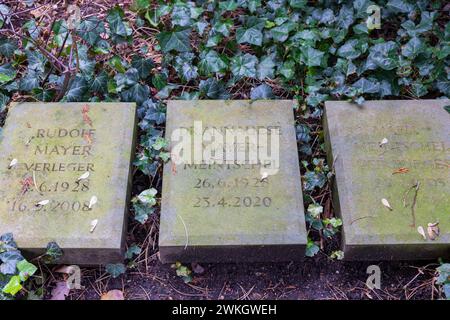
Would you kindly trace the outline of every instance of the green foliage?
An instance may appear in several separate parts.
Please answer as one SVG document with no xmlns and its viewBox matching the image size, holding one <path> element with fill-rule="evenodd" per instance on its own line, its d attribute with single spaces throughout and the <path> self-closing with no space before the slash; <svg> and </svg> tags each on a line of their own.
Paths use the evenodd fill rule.
<svg viewBox="0 0 450 320">
<path fill-rule="evenodd" d="M 443 292 L 447 300 L 450 300 L 450 265 L 449 263 L 445 263 L 436 269 L 438 274 L 436 281 L 437 284 L 442 286 Z"/>
<path fill-rule="evenodd" d="M 116 278 L 125 273 L 126 272 L 126 268 L 124 264 L 120 263 L 116 264 L 107 264 L 106 267 L 106 272 L 112 276 L 112 278 Z"/>
<path fill-rule="evenodd" d="M 59 259 L 63 256 L 63 252 L 62 250 L 56 242 L 49 242 L 47 246 L 45 254 L 41 257 L 45 264 L 46 263 L 51 264 L 57 263 Z"/>
<path fill-rule="evenodd" d="M 304 84 L 306 94 L 300 97 L 311 108 L 318 108 L 317 97 L 323 95 L 338 99 L 346 98 L 361 104 L 365 98 L 378 98 L 401 95 L 416 98 L 428 95 L 449 96 L 448 74 L 445 70 L 449 68 L 449 26 L 438 22 L 438 6 L 427 6 L 425 2 L 411 3 L 401 0 L 376 2 L 383 8 L 382 31 L 368 30 L 366 26 L 368 1 L 323 1 L 310 6 L 303 0 L 289 1 L 243 1 L 191 2 L 190 11 L 185 1 L 166 4 L 160 1 L 156 9 L 145 9 L 143 13 L 149 22 L 162 31 L 158 36 L 160 46 L 163 52 L 170 53 L 163 56 L 163 72 L 177 71 L 181 83 L 190 83 L 191 90 L 201 89 L 195 96 L 202 96 L 201 83 L 213 83 L 212 79 L 223 79 L 223 90 L 230 93 L 237 82 L 250 79 L 261 81 L 268 79 L 282 83 L 285 89 L 296 95 L 298 85 Z M 255 97 L 272 97 L 266 89 L 254 92 Z M 185 77 L 185 69 L 199 71 L 199 77 Z M 190 60 L 176 58 L 187 51 L 192 55 Z M 162 16 L 171 17 L 171 26 L 161 22 Z M 230 16 L 229 12 L 238 10 L 239 14 Z M 235 33 L 230 32 L 230 26 L 235 26 Z M 205 94 L 210 98 L 217 98 L 212 94 Z M 250 97 L 250 92 L 241 95 Z M 265 83 L 270 86 L 274 83 Z"/>
<path fill-rule="evenodd" d="M 175 269 L 177 276 L 179 276 L 185 283 L 189 283 L 193 280 L 192 275 L 192 271 L 186 266 L 177 261 L 176 263 L 171 265 L 172 268 Z"/>
<path fill-rule="evenodd" d="M 7 300 L 12 299 L 21 291 L 28 279 L 36 273 L 37 269 L 38 268 L 24 259 L 15 242 L 11 233 L 8 233 L 0 236 L 0 300 Z M 26 295 L 30 295 L 28 290 Z"/>
<path fill-rule="evenodd" d="M 130 260 L 131 259 L 136 255 L 136 256 L 140 254 L 142 251 L 141 247 L 135 244 L 133 244 L 133 245 L 129 247 L 125 254 L 125 258 Z"/>
<path fill-rule="evenodd" d="M 155 209 L 154 208 L 157 202 L 156 195 L 158 190 L 151 188 L 141 192 L 139 195 L 132 199 L 133 207 L 135 215 L 134 217 L 136 221 L 140 222 L 142 225 L 146 222 L 150 215 L 154 213 Z"/>
</svg>

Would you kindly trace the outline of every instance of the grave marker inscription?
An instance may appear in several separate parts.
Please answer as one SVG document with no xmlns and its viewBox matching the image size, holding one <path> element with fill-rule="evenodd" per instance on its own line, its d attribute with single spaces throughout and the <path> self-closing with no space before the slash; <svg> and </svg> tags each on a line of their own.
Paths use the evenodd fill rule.
<svg viewBox="0 0 450 320">
<path fill-rule="evenodd" d="M 166 138 L 171 141 L 171 161 L 165 165 L 164 170 L 160 235 L 159 241 L 160 257 L 163 262 L 186 261 L 211 262 L 300 260 L 305 254 L 306 235 L 299 166 L 293 114 L 293 101 L 168 101 Z"/>
<path fill-rule="evenodd" d="M 11 232 L 20 248 L 27 254 L 34 255 L 43 253 L 48 242 L 55 241 L 64 251 L 61 263 L 88 265 L 123 261 L 125 217 L 128 200 L 131 162 L 134 149 L 135 105 L 131 103 L 20 103 L 11 105 L 0 142 L 1 161 L 0 176 L 0 234 Z"/>
<path fill-rule="evenodd" d="M 393 101 L 368 101 L 361 107 L 345 102 L 326 102 L 324 119 L 329 163 L 333 165 L 335 174 L 333 196 L 334 206 L 343 219 L 343 246 L 346 259 L 381 260 L 431 259 L 450 256 L 450 115 L 443 107 L 450 104 L 449 100 Z M 424 231 L 422 235 L 418 228 Z"/>
</svg>

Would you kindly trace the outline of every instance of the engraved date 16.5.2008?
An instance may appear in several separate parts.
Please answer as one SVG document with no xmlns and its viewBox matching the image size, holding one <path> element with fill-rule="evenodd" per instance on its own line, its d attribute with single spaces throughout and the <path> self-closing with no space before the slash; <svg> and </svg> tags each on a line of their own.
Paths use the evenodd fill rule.
<svg viewBox="0 0 450 320">
<path fill-rule="evenodd" d="M 28 201 L 15 199 L 7 202 L 10 204 L 9 209 L 10 212 L 15 213 L 17 212 L 22 213 L 28 212 L 32 213 L 34 212 L 38 213 L 49 212 L 83 212 L 91 211 L 90 204 L 89 200 L 84 201 L 74 200 L 51 200 L 45 205 L 39 205 L 35 203 L 31 203 Z"/>
</svg>

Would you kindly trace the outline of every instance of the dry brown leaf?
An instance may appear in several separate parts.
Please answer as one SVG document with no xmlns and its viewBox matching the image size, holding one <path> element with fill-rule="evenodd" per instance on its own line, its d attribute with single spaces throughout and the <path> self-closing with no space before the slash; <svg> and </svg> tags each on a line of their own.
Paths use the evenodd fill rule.
<svg viewBox="0 0 450 320">
<path fill-rule="evenodd" d="M 64 281 L 60 281 L 56 283 L 56 287 L 52 290 L 50 300 L 65 300 L 66 296 L 68 296 L 70 292 L 70 290 L 68 287 L 66 282 Z"/>
<path fill-rule="evenodd" d="M 429 239 L 431 240 L 435 240 L 438 236 L 439 237 L 440 232 L 439 227 L 439 222 L 434 222 L 436 223 L 428 223 L 427 231 Z"/>
<path fill-rule="evenodd" d="M 192 263 L 191 265 L 192 267 L 192 271 L 197 274 L 202 274 L 206 271 L 205 270 L 200 264 L 196 263 Z"/>
<path fill-rule="evenodd" d="M 74 268 L 73 266 L 64 266 L 66 265 L 62 266 L 55 270 L 54 272 L 59 273 L 69 274 L 73 274 L 75 269 Z"/>
<path fill-rule="evenodd" d="M 111 290 L 101 296 L 101 300 L 124 300 L 124 296 L 122 291 L 120 290 L 114 289 L 116 290 Z"/>
</svg>

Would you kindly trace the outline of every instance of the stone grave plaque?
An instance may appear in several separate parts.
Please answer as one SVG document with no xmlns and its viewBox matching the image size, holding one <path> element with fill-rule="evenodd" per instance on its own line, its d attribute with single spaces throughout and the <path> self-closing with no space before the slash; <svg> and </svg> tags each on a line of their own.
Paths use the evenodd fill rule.
<svg viewBox="0 0 450 320">
<path fill-rule="evenodd" d="M 1 165 L 0 170 L 0 234 L 12 233 L 19 247 L 28 255 L 42 254 L 50 241 L 55 241 L 64 251 L 61 263 L 89 265 L 123 261 L 124 236 L 130 181 L 132 155 L 134 154 L 135 108 L 134 103 L 20 103 L 11 105 L 0 142 Z"/>
<path fill-rule="evenodd" d="M 333 163 L 335 174 L 333 196 L 335 210 L 341 215 L 343 222 L 343 246 L 346 260 L 386 260 L 431 259 L 450 256 L 450 115 L 443 107 L 450 104 L 450 100 L 424 100 L 396 101 L 366 101 L 362 107 L 345 102 L 327 102 L 325 106 L 325 129 L 329 164 Z"/>
<path fill-rule="evenodd" d="M 171 161 L 164 166 L 160 236 L 159 240 L 160 257 L 163 262 L 185 261 L 215 262 L 260 261 L 280 261 L 299 260 L 305 255 L 306 233 L 300 175 L 293 112 L 294 101 L 248 101 L 244 100 L 226 101 L 168 101 L 166 138 L 171 142 Z"/>
</svg>

